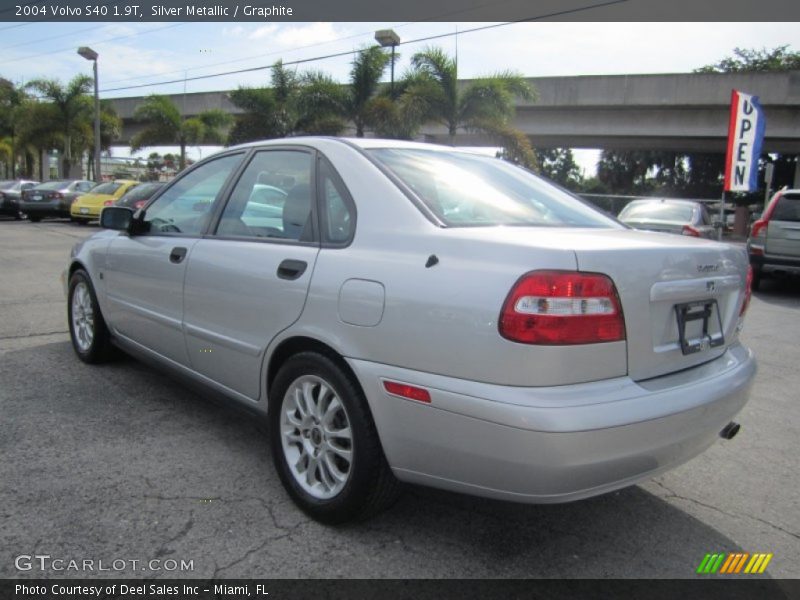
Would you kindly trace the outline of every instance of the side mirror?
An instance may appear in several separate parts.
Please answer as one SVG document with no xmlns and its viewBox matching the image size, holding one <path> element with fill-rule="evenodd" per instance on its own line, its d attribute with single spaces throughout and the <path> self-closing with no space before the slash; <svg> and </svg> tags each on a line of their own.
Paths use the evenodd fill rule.
<svg viewBox="0 0 800 600">
<path fill-rule="evenodd" d="M 100 217 L 100 223 L 101 227 L 114 230 L 130 232 L 133 219 L 134 211 L 128 207 L 109 206 L 102 209 Z"/>
</svg>

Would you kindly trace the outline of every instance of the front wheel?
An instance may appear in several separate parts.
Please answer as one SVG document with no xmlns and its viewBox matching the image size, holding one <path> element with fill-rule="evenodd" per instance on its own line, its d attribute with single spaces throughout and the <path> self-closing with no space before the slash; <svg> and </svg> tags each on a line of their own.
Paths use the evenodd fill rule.
<svg viewBox="0 0 800 600">
<path fill-rule="evenodd" d="M 386 461 L 364 395 L 356 381 L 331 357 L 314 352 L 303 352 L 290 358 L 280 369 L 270 390 L 270 439 L 274 463 L 283 484 L 294 501 L 307 513 L 321 522 L 333 524 L 367 517 L 384 509 L 396 499 L 399 486 Z"/>
<path fill-rule="evenodd" d="M 110 335 L 99 308 L 94 290 L 88 275 L 84 270 L 78 270 L 70 277 L 68 292 L 68 312 L 69 330 L 73 348 L 80 359 L 87 363 L 97 363 L 104 362 L 112 358 L 114 351 L 110 341 Z"/>
</svg>

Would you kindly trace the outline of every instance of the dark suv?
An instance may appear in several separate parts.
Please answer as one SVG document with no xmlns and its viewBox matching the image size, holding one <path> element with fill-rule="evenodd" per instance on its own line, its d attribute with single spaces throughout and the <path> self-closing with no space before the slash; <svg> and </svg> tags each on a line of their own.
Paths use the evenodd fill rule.
<svg viewBox="0 0 800 600">
<path fill-rule="evenodd" d="M 753 289 L 758 289 L 762 277 L 774 274 L 800 273 L 800 190 L 787 189 L 780 191 L 773 196 L 761 218 L 754 223 L 747 244 L 751 264 L 753 268 Z"/>
</svg>

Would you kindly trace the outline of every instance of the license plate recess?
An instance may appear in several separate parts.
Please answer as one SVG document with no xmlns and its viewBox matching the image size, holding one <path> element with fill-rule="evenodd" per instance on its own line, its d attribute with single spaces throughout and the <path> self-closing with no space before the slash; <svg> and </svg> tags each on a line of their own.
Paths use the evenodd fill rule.
<svg viewBox="0 0 800 600">
<path fill-rule="evenodd" d="M 721 346 L 725 343 L 720 313 L 717 301 L 712 299 L 685 303 L 675 305 L 675 310 L 681 350 L 684 355 L 690 355 L 711 348 Z M 696 322 L 700 322 L 701 327 L 694 326 L 692 333 L 687 332 L 687 325 L 692 325 Z"/>
</svg>

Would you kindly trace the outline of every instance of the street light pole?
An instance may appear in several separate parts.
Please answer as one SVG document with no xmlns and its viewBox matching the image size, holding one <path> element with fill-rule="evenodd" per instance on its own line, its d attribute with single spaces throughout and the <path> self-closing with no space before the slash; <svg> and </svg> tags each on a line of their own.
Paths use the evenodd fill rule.
<svg viewBox="0 0 800 600">
<path fill-rule="evenodd" d="M 98 65 L 97 60 L 99 56 L 97 52 L 88 47 L 80 47 L 77 53 L 84 58 L 93 62 L 94 87 L 94 178 L 97 183 L 102 182 L 100 162 L 101 164 L 100 121 L 99 90 L 98 69 Z"/>
<path fill-rule="evenodd" d="M 384 30 L 378 30 L 375 34 L 375 40 L 383 47 L 391 47 L 392 51 L 391 58 L 391 77 L 390 90 L 391 96 L 394 100 L 394 82 L 395 52 L 396 46 L 400 44 L 400 36 L 393 30 L 388 29 Z"/>
</svg>

